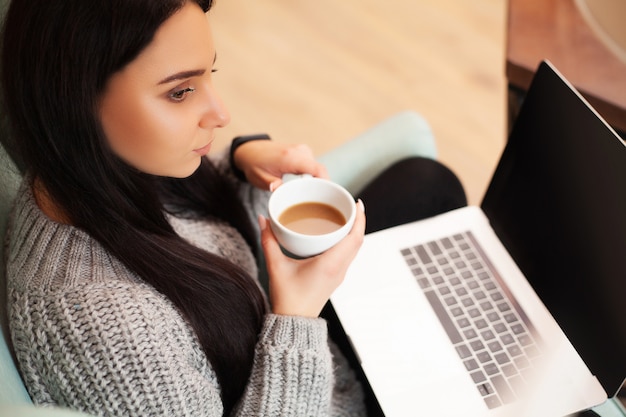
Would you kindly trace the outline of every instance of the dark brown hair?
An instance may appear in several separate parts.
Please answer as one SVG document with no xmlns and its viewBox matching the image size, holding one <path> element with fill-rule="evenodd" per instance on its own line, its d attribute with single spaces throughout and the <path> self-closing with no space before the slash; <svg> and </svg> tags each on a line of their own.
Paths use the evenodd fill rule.
<svg viewBox="0 0 626 417">
<path fill-rule="evenodd" d="M 98 116 L 98 102 L 109 78 L 130 62 L 149 44 L 160 25 L 182 7 L 187 0 L 30 0 L 12 2 L 5 23 L 1 57 L 3 95 L 20 164 L 43 183 L 51 196 L 65 211 L 74 225 L 86 231 L 129 268 L 170 299 L 192 326 L 217 375 L 221 388 L 225 414 L 230 412 L 243 392 L 251 371 L 255 347 L 266 308 L 264 299 L 254 280 L 233 263 L 192 246 L 175 233 L 164 214 L 164 201 L 183 209 L 191 209 L 199 216 L 214 216 L 225 220 L 240 230 L 252 248 L 256 248 L 256 240 L 249 218 L 237 196 L 236 186 L 226 178 L 206 159 L 191 177 L 184 179 L 162 179 L 139 172 L 111 153 Z M 194 0 L 207 12 L 211 6 L 211 0 Z"/>
</svg>

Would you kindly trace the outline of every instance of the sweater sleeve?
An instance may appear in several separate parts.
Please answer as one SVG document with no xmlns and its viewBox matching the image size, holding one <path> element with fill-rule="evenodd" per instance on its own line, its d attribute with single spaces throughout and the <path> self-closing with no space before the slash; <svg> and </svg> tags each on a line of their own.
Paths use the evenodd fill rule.
<svg viewBox="0 0 626 417">
<path fill-rule="evenodd" d="M 31 395 L 37 403 L 62 405 L 96 415 L 125 416 L 149 416 L 160 415 L 206 417 L 221 416 L 223 412 L 219 387 L 214 373 L 191 331 L 169 302 L 144 285 L 100 285 L 55 295 L 12 292 L 12 333 L 21 368 Z M 326 322 L 321 319 L 267 315 L 257 346 L 252 374 L 235 416 L 326 416 L 331 414 L 333 378 L 332 359 L 328 345 Z"/>
<path fill-rule="evenodd" d="M 239 406 L 237 416 L 261 415 L 268 416 L 330 416 L 333 381 L 332 360 L 328 344 L 326 324 L 324 320 L 289 316 L 268 315 L 261 333 L 256 352 L 256 360 L 248 386 Z"/>
</svg>

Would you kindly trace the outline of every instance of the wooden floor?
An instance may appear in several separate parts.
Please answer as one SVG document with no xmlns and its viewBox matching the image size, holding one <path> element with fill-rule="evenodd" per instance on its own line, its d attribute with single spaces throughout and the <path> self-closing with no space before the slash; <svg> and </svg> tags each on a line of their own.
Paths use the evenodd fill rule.
<svg viewBox="0 0 626 417">
<path fill-rule="evenodd" d="M 502 0 L 339 0 L 263 0 L 218 0 L 210 15 L 217 49 L 217 73 L 214 80 L 232 115 L 232 124 L 218 134 L 218 147 L 224 146 L 234 135 L 261 132 L 269 132 L 275 140 L 309 144 L 317 154 L 321 154 L 396 112 L 409 109 L 419 112 L 428 120 L 436 136 L 440 159 L 456 172 L 465 186 L 471 204 L 479 204 L 506 139 L 505 27 L 506 23 L 506 2 Z"/>
</svg>

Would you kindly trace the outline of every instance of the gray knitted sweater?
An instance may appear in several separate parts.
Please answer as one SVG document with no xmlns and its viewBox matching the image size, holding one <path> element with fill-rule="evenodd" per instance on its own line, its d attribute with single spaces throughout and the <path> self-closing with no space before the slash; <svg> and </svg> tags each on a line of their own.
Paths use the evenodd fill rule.
<svg viewBox="0 0 626 417">
<path fill-rule="evenodd" d="M 141 280 L 88 235 L 77 228 L 52 221 L 39 209 L 28 186 L 24 184 L 16 201 L 11 221 L 7 246 L 7 269 L 11 335 L 22 375 L 34 403 L 65 406 L 95 415 L 118 416 L 222 416 L 223 410 L 216 377 L 193 332 L 170 301 Z M 252 375 L 235 414 L 244 416 L 364 416 L 362 392 L 345 360 L 329 342 L 325 320 L 267 314 L 256 348 Z M 224 223 L 173 218 L 169 220 L 180 235 L 199 247 L 226 257 L 243 266 L 255 277 L 257 272 L 254 257 L 237 231 Z M 265 204 L 266 195 L 247 186 L 246 207 L 256 211 Z"/>
</svg>

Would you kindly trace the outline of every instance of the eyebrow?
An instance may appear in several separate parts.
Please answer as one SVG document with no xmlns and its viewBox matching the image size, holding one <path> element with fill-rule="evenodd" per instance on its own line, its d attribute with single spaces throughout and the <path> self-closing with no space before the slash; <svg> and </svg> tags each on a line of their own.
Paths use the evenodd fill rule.
<svg viewBox="0 0 626 417">
<path fill-rule="evenodd" d="M 207 71 L 204 69 L 199 69 L 195 70 L 182 71 L 178 73 L 171 75 L 160 81 L 159 81 L 158 85 L 166 84 L 171 82 L 203 75 Z M 215 64 L 217 58 L 217 54 L 214 54 L 213 64 Z"/>
<path fill-rule="evenodd" d="M 184 71 L 171 75 L 160 81 L 159 81 L 158 85 L 161 85 L 180 80 L 202 75 L 206 72 L 203 68 L 198 70 L 194 70 Z"/>
</svg>

